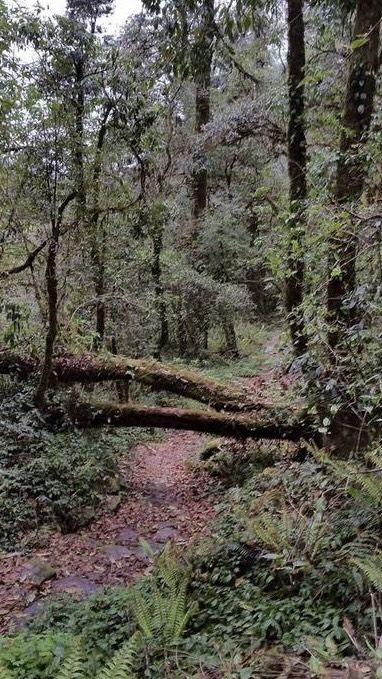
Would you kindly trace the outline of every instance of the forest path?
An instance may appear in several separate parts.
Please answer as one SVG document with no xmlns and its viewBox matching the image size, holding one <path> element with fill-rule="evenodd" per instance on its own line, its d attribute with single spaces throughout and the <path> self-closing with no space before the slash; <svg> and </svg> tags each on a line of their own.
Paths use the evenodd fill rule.
<svg viewBox="0 0 382 679">
<path fill-rule="evenodd" d="M 10 554 L 0 559 L 0 631 L 7 631 L 21 624 L 26 615 L 34 614 L 46 597 L 53 593 L 66 592 L 87 595 L 106 585 L 124 585 L 132 582 L 151 568 L 153 561 L 142 548 L 139 540 L 144 539 L 150 544 L 154 552 L 159 551 L 168 539 L 183 546 L 189 544 L 195 534 L 202 535 L 207 532 L 215 513 L 211 492 L 214 483 L 207 474 L 193 471 L 191 462 L 201 450 L 205 437 L 193 432 L 170 432 L 160 441 L 137 444 L 132 456 L 120 457 L 120 472 L 128 490 L 114 513 L 108 506 L 103 509 L 96 522 L 75 534 L 53 533 L 48 537 L 44 546 L 36 549 L 27 556 L 20 553 Z M 44 563 L 49 564 L 51 572 L 43 567 Z"/>
</svg>

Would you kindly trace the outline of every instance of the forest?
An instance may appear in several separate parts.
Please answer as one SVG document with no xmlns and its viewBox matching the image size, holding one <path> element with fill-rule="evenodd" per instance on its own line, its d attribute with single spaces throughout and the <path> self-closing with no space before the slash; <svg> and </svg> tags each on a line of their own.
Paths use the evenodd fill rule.
<svg viewBox="0 0 382 679">
<path fill-rule="evenodd" d="M 382 673 L 382 0 L 146 0 L 124 3 L 125 16 L 119 20 L 122 0 L 67 0 L 65 9 L 55 0 L 47 7 L 31 1 L 0 0 L 0 679 L 381 679 Z"/>
</svg>

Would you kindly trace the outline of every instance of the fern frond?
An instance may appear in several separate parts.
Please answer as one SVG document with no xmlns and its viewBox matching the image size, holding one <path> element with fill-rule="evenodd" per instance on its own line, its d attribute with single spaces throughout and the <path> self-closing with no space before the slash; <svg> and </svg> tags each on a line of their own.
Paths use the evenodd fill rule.
<svg viewBox="0 0 382 679">
<path fill-rule="evenodd" d="M 356 480 L 359 485 L 362 489 L 367 494 L 369 501 L 372 501 L 377 504 L 381 503 L 382 497 L 382 480 L 379 478 L 375 478 L 371 475 L 363 474 L 361 473 L 356 475 Z"/>
<path fill-rule="evenodd" d="M 80 640 L 74 646 L 71 652 L 65 660 L 59 673 L 56 679 L 85 679 L 85 674 L 83 661 L 82 650 Z"/>
<path fill-rule="evenodd" d="M 361 489 L 362 493 L 361 499 L 372 505 L 380 504 L 382 500 L 382 475 L 376 471 L 374 475 L 372 469 L 366 469 L 362 465 L 349 462 L 339 461 L 331 459 L 328 455 L 320 453 L 320 460 L 329 467 L 336 477 L 346 482 L 346 489 L 353 495 L 358 494 Z M 382 455 L 379 449 L 370 451 L 366 454 L 365 459 L 380 471 L 382 468 Z"/>
<path fill-rule="evenodd" d="M 157 587 L 155 587 L 152 596 L 152 614 L 151 618 L 152 622 L 152 628 L 160 632 L 163 628 L 164 621 L 166 616 L 167 600 L 162 595 Z"/>
<path fill-rule="evenodd" d="M 381 450 L 378 448 L 371 451 L 369 451 L 366 455 L 366 459 L 377 469 L 382 469 L 382 454 Z"/>
<path fill-rule="evenodd" d="M 371 583 L 378 591 L 382 592 L 382 552 L 377 552 L 376 554 L 367 558 L 362 560 L 357 558 L 353 559 L 353 562 L 356 566 L 367 578 Z"/>
<path fill-rule="evenodd" d="M 178 640 L 180 635 L 175 632 L 181 627 L 181 624 L 185 615 L 187 596 L 186 598 L 187 587 L 187 583 L 183 582 L 175 595 L 171 597 L 168 610 L 168 614 L 164 632 L 165 638 L 169 641 L 173 642 Z"/>
<path fill-rule="evenodd" d="M 139 591 L 135 589 L 132 601 L 132 610 L 137 623 L 145 637 L 150 638 L 153 636 L 153 632 L 152 617 L 150 613 L 149 609 L 144 599 Z"/>
<path fill-rule="evenodd" d="M 352 541 L 343 545 L 336 551 L 335 558 L 336 561 L 346 560 L 350 560 L 354 563 L 355 558 L 360 561 L 369 560 L 370 554 L 375 551 L 377 539 L 376 533 L 372 531 L 365 531 Z"/>
<path fill-rule="evenodd" d="M 195 611 L 195 607 L 191 605 L 182 618 L 179 617 L 173 631 L 173 635 L 174 639 L 179 640 L 183 634 L 191 618 Z"/>
<path fill-rule="evenodd" d="M 96 679 L 135 679 L 136 675 L 134 671 L 134 666 L 141 642 L 141 636 L 137 631 L 129 640 L 125 642 L 121 648 L 117 651 L 105 667 L 97 674 Z"/>
<path fill-rule="evenodd" d="M 284 518 L 280 520 L 273 516 L 268 512 L 264 512 L 251 521 L 250 526 L 257 540 L 266 546 L 271 548 L 275 551 L 281 551 L 285 548 L 290 549 L 290 544 L 286 534 L 290 531 L 289 530 L 286 525 L 286 519 Z"/>
<path fill-rule="evenodd" d="M 174 548 L 171 543 L 167 543 L 163 551 L 158 560 L 158 574 L 159 580 L 163 582 L 170 590 L 175 589 L 180 579 L 183 579 L 183 572 L 179 569 L 179 564 L 174 553 Z"/>
<path fill-rule="evenodd" d="M 305 539 L 305 552 L 313 557 L 319 550 L 328 532 L 328 524 L 324 517 L 325 515 L 326 504 L 324 498 L 320 498 L 317 503 L 317 505 L 312 518 L 307 528 Z"/>
</svg>

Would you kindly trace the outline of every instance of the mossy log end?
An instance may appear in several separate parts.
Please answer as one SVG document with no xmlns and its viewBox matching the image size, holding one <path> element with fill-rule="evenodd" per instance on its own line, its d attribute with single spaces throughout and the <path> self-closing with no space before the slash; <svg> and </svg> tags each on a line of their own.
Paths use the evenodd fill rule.
<svg viewBox="0 0 382 679">
<path fill-rule="evenodd" d="M 131 427 L 152 427 L 156 428 L 195 431 L 239 439 L 272 440 L 286 440 L 294 442 L 315 437 L 310 428 L 308 423 L 301 422 L 291 423 L 279 422 L 273 418 L 268 420 L 264 420 L 251 414 L 231 414 L 175 408 L 164 408 L 123 405 L 101 401 L 92 403 L 80 402 L 73 403 L 71 407 L 71 415 L 76 426 L 87 428 L 95 428 L 104 426 Z"/>
<path fill-rule="evenodd" d="M 225 410 L 231 412 L 247 412 L 259 410 L 271 410 L 266 400 L 256 399 L 244 388 L 228 386 L 208 378 L 199 372 L 178 366 L 164 364 L 152 359 L 133 359 L 113 356 L 97 357 L 90 355 L 64 355 L 55 357 L 53 361 L 53 378 L 62 384 L 81 383 L 97 383 L 107 381 L 128 381 L 135 380 L 148 386 L 155 391 L 167 391 L 205 404 L 217 410 Z M 31 357 L 23 357 L 18 355 L 0 351 L 0 374 L 18 374 L 24 378 L 38 371 L 40 367 L 38 359 Z"/>
</svg>

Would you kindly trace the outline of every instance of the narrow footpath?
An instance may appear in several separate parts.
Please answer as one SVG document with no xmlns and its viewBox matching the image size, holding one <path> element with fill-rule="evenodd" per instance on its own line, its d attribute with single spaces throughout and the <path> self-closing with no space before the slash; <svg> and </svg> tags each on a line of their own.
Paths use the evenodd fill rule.
<svg viewBox="0 0 382 679">
<path fill-rule="evenodd" d="M 0 558 L 0 632 L 6 632 L 20 626 L 26 615 L 32 615 L 49 595 L 61 592 L 74 593 L 85 596 L 106 585 L 124 585 L 132 582 L 152 568 L 153 558 L 142 545 L 142 540 L 150 545 L 153 554 L 159 551 L 169 539 L 180 545 L 188 545 L 193 538 L 207 533 L 215 513 L 211 493 L 213 482 L 209 476 L 193 471 L 192 464 L 200 451 L 205 437 L 192 432 L 171 432 L 161 441 L 139 444 L 134 449 L 132 462 L 131 456 L 121 457 L 120 472 L 126 486 L 126 493 L 117 509 L 113 512 L 110 507 L 102 509 L 95 523 L 75 534 L 52 533 L 43 547 L 37 549 L 27 555 L 20 553 L 9 554 Z"/>
</svg>

